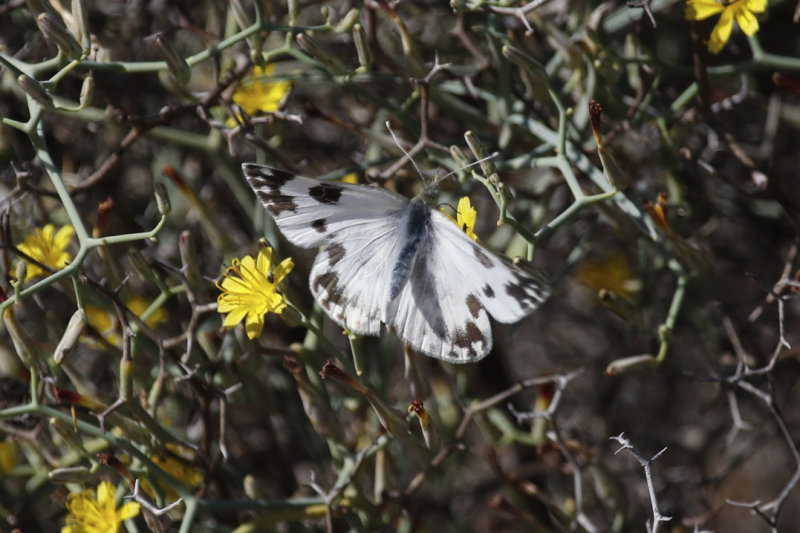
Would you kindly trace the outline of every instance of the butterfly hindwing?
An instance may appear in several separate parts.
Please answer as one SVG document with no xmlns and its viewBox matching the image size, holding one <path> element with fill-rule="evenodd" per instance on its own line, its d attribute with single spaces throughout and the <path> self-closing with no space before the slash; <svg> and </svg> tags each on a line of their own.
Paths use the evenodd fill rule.
<svg viewBox="0 0 800 533">
<path fill-rule="evenodd" d="M 418 258 L 408 284 L 391 310 L 388 323 L 416 349 L 435 357 L 454 363 L 472 362 L 483 358 L 492 348 L 491 326 L 488 315 L 501 322 L 509 323 L 517 321 L 528 314 L 546 298 L 547 290 L 541 282 L 513 267 L 469 238 L 449 219 L 437 211 L 431 211 L 431 226 L 428 240 Z"/>
<path fill-rule="evenodd" d="M 549 290 L 543 281 L 511 265 L 509 261 L 498 256 L 471 239 L 445 216 L 437 212 L 433 212 L 433 232 L 436 245 L 435 263 L 429 265 L 429 269 L 437 276 L 441 276 L 443 280 L 457 278 L 460 285 L 470 288 L 470 301 L 477 300 L 495 320 L 505 323 L 513 323 L 528 315 L 542 303 L 549 294 Z M 466 302 L 468 306 L 475 303 Z"/>
<path fill-rule="evenodd" d="M 397 261 L 401 241 L 397 239 L 398 227 L 397 217 L 384 217 L 372 220 L 369 224 L 358 224 L 339 234 L 317 255 L 310 273 L 310 289 L 316 300 L 332 319 L 354 333 L 376 335 L 380 333 L 381 323 L 385 322 L 390 290 L 392 265 Z"/>
</svg>

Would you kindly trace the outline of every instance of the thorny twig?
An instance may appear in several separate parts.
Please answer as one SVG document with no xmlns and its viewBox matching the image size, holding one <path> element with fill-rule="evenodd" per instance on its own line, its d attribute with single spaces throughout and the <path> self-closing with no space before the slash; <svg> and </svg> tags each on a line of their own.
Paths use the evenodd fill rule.
<svg viewBox="0 0 800 533">
<path fill-rule="evenodd" d="M 71 195 L 83 192 L 95 186 L 107 176 L 110 170 L 118 164 L 124 152 L 149 130 L 157 126 L 168 124 L 179 118 L 197 114 L 202 118 L 207 109 L 216 104 L 225 90 L 249 71 L 251 64 L 247 61 L 229 73 L 217 83 L 213 90 L 208 92 L 195 104 L 174 107 L 166 106 L 156 113 L 148 116 L 133 116 L 123 112 L 120 116 L 122 122 L 132 124 L 132 128 L 113 153 L 98 168 L 93 174 L 72 188 Z"/>
<path fill-rule="evenodd" d="M 328 491 L 324 490 L 316 481 L 314 472 L 311 473 L 311 481 L 306 484 L 325 500 L 326 514 L 326 529 L 329 533 L 333 533 L 333 503 L 340 498 L 352 481 L 367 457 L 371 456 L 375 450 L 385 445 L 388 441 L 388 437 L 384 435 L 370 445 L 365 447 L 356 454 L 354 458 L 349 461 L 340 473 L 339 477 L 332 488 Z"/>
<path fill-rule="evenodd" d="M 179 497 L 177 500 L 162 508 L 160 508 L 152 502 L 148 496 L 141 491 L 140 484 L 140 480 L 137 478 L 134 483 L 134 493 L 129 497 L 137 502 L 143 507 L 156 516 L 161 516 L 167 513 L 182 503 L 183 499 Z"/>
<path fill-rule="evenodd" d="M 551 382 L 557 387 L 545 411 L 520 412 L 515 410 L 511 404 L 507 406 L 516 419 L 518 423 L 535 418 L 544 418 L 552 429 L 549 435 L 558 445 L 561 452 L 572 468 L 575 496 L 576 518 L 581 527 L 590 532 L 598 531 L 597 527 L 592 523 L 585 511 L 584 507 L 582 466 L 568 445 L 554 416 L 560 405 L 561 399 L 568 383 L 581 373 L 583 369 L 579 369 L 568 374 L 553 376 Z"/>
<path fill-rule="evenodd" d="M 534 0 L 521 7 L 505 7 L 487 6 L 487 9 L 499 14 L 510 15 L 519 19 L 524 25 L 528 33 L 532 33 L 533 29 L 527 19 L 526 14 L 543 5 L 550 0 Z"/>
<path fill-rule="evenodd" d="M 628 0 L 627 4 L 629 8 L 642 8 L 649 19 L 654 29 L 657 27 L 657 24 L 650 5 L 650 0 L 632 1 Z"/>
<path fill-rule="evenodd" d="M 402 492 L 402 496 L 407 497 L 414 493 L 426 479 L 428 474 L 437 468 L 455 451 L 463 448 L 463 440 L 474 418 L 481 413 L 503 402 L 524 390 L 553 382 L 556 378 L 550 376 L 546 377 L 534 378 L 522 381 L 503 391 L 474 405 L 467 407 L 464 411 L 464 415 L 454 435 L 452 442 L 443 448 L 430 462 L 426 468 L 415 476 Z"/>
<path fill-rule="evenodd" d="M 427 147 L 434 144 L 428 134 L 429 108 L 429 88 L 431 83 L 437 74 L 448 69 L 451 65 L 448 63 L 441 64 L 436 54 L 433 66 L 424 79 L 417 81 L 420 88 L 420 131 L 419 138 L 416 144 L 407 151 L 398 144 L 405 155 L 401 158 L 390 167 L 381 173 L 381 177 L 388 178 L 396 174 L 397 171 L 405 165 L 407 160 L 413 163 L 413 157 Z"/>
<path fill-rule="evenodd" d="M 648 523 L 648 531 L 651 533 L 657 533 L 660 527 L 660 523 L 669 521 L 672 517 L 663 515 L 659 512 L 655 487 L 653 479 L 651 467 L 652 463 L 666 451 L 666 447 L 649 459 L 645 458 L 637 448 L 631 444 L 629 440 L 624 437 L 624 432 L 616 436 L 609 437 L 610 440 L 615 440 L 622 446 L 614 453 L 617 454 L 623 450 L 629 450 L 631 454 L 635 457 L 644 470 L 652 507 L 653 517 L 653 524 Z"/>
<path fill-rule="evenodd" d="M 760 500 L 748 503 L 744 502 L 728 501 L 733 506 L 750 508 L 753 513 L 765 520 L 772 530 L 776 531 L 778 519 L 783 506 L 788 497 L 800 480 L 800 451 L 776 400 L 772 379 L 778 359 L 784 348 L 791 349 L 790 345 L 784 334 L 784 304 L 793 294 L 783 294 L 784 287 L 800 288 L 800 283 L 788 278 L 789 269 L 785 268 L 780 280 L 772 287 L 764 287 L 765 291 L 778 303 L 779 339 L 772 355 L 766 365 L 754 368 L 750 366 L 748 359 L 729 320 L 725 319 L 723 323 L 730 339 L 738 360 L 735 373 L 724 380 L 735 388 L 728 394 L 734 425 L 732 432 L 744 427 L 735 397 L 735 389 L 737 388 L 760 400 L 766 407 L 777 426 L 791 454 L 795 464 L 795 471 L 774 500 L 762 504 Z M 765 376 L 767 380 L 766 390 L 762 390 L 748 380 L 757 376 Z M 736 434 L 731 432 L 729 438 Z"/>
</svg>

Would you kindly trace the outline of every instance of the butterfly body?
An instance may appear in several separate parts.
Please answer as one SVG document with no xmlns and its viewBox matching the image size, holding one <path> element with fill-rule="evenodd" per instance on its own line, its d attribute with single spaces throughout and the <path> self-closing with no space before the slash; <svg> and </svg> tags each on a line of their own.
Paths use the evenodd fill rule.
<svg viewBox="0 0 800 533">
<path fill-rule="evenodd" d="M 405 209 L 407 216 L 402 216 L 405 236 L 404 243 L 400 251 L 392 272 L 391 285 L 389 299 L 394 301 L 407 283 L 418 255 L 426 242 L 431 223 L 430 208 L 416 197 L 408 205 Z"/>
<path fill-rule="evenodd" d="M 428 355 L 456 363 L 476 361 L 485 356 L 492 347 L 490 315 L 500 322 L 515 322 L 529 313 L 545 299 L 548 291 L 541 281 L 514 267 L 473 241 L 453 222 L 430 205 L 436 198 L 435 187 L 426 187 L 422 194 L 410 200 L 387 190 L 351 184 L 325 182 L 254 164 L 243 164 L 243 171 L 250 185 L 289 241 L 302 248 L 322 247 L 311 268 L 309 284 L 312 294 L 331 319 L 354 333 L 378 336 L 384 323 L 415 349 Z"/>
</svg>

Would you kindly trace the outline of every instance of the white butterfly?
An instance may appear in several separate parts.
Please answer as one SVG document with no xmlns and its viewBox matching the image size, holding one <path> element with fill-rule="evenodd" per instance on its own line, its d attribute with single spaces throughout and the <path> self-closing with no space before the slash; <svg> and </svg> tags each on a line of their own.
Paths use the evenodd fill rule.
<svg viewBox="0 0 800 533">
<path fill-rule="evenodd" d="M 548 296 L 548 289 L 541 281 L 512 266 L 472 240 L 451 220 L 431 206 L 437 201 L 435 187 L 426 186 L 423 195 L 410 200 L 384 189 L 300 177 L 289 172 L 246 162 L 242 167 L 249 184 L 290 242 L 303 248 L 324 247 L 314 261 L 310 274 L 310 289 L 316 300 L 333 321 L 356 334 L 380 335 L 382 323 L 387 325 L 415 350 L 452 363 L 474 362 L 488 354 L 492 346 L 491 326 L 488 315 L 503 323 L 515 323 L 536 308 Z"/>
</svg>

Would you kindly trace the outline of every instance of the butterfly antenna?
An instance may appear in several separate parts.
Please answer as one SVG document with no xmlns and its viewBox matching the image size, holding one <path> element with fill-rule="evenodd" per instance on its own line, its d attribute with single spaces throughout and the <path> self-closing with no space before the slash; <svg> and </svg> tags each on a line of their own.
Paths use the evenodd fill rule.
<svg viewBox="0 0 800 533">
<path fill-rule="evenodd" d="M 405 150 L 402 145 L 392 128 L 389 121 L 386 121 L 385 124 L 393 139 L 398 148 L 402 151 L 412 164 L 415 169 L 424 181 L 427 181 L 427 179 L 418 166 L 408 151 Z"/>
<path fill-rule="evenodd" d="M 438 181 L 441 181 L 457 173 L 479 164 L 486 161 L 493 159 L 499 155 L 499 152 L 496 151 L 484 157 L 466 165 L 448 173 L 440 178 L 438 178 Z"/>
</svg>

